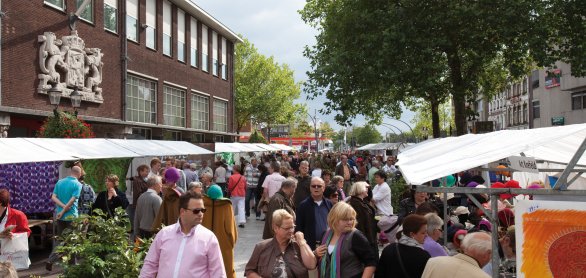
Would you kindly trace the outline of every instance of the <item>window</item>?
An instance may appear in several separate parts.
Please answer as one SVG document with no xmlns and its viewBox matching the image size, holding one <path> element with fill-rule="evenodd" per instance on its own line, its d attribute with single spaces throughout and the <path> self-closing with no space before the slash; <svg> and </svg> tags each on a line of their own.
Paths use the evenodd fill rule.
<svg viewBox="0 0 586 278">
<path fill-rule="evenodd" d="M 222 100 L 216 99 L 214 99 L 213 114 L 213 130 L 216 131 L 223 132 L 227 132 L 227 102 Z"/>
<path fill-rule="evenodd" d="M 169 56 L 173 55 L 172 54 L 172 28 L 171 30 L 172 14 L 171 3 L 168 1 L 164 1 L 163 4 L 163 54 Z"/>
<path fill-rule="evenodd" d="M 90 0 L 89 2 L 82 13 L 80 14 L 80 18 L 82 19 L 93 23 L 93 0 Z M 84 1 L 85 0 L 76 0 L 76 10 L 79 9 L 79 8 Z"/>
<path fill-rule="evenodd" d="M 224 136 L 220 135 L 216 135 L 215 138 L 215 142 L 224 142 Z"/>
<path fill-rule="evenodd" d="M 202 24 L 202 70 L 206 72 L 210 71 L 209 70 L 208 65 L 209 60 L 208 57 L 208 27 Z"/>
<path fill-rule="evenodd" d="M 177 49 L 178 60 L 182 62 L 185 62 L 185 12 L 179 9 L 177 9 L 177 28 L 178 36 L 177 40 L 178 44 L 178 51 Z"/>
<path fill-rule="evenodd" d="M 191 128 L 205 130 L 209 130 L 209 98 L 207 97 L 195 94 L 191 94 Z"/>
<path fill-rule="evenodd" d="M 539 77 L 539 70 L 533 70 L 531 76 L 532 84 L 532 88 L 538 88 L 540 86 Z"/>
<path fill-rule="evenodd" d="M 180 141 L 182 140 L 182 133 L 179 131 L 164 130 L 163 133 L 163 140 Z"/>
<path fill-rule="evenodd" d="M 185 127 L 185 91 L 181 90 L 172 87 L 164 86 L 164 109 L 163 113 L 164 119 L 164 124 L 172 126 Z"/>
<path fill-rule="evenodd" d="M 104 0 L 104 29 L 112 32 L 117 33 L 117 9 L 118 5 L 117 0 Z"/>
<path fill-rule="evenodd" d="M 61 10 L 65 10 L 65 0 L 45 0 L 44 3 L 49 5 L 50 6 L 57 8 Z"/>
<path fill-rule="evenodd" d="M 583 92 L 572 93 L 572 110 L 577 110 L 586 109 L 586 91 L 581 91 Z"/>
<path fill-rule="evenodd" d="M 227 47 L 226 39 L 224 38 L 222 38 L 222 45 L 221 43 L 222 51 L 222 55 L 221 74 L 223 79 L 226 80 L 227 78 L 227 51 L 226 47 Z"/>
<path fill-rule="evenodd" d="M 218 76 L 218 48 L 217 33 L 214 31 L 212 31 L 212 63 L 213 61 L 212 68 L 213 66 L 212 71 L 213 75 Z"/>
<path fill-rule="evenodd" d="M 191 66 L 196 67 L 197 67 L 198 56 L 197 47 L 198 49 L 197 40 L 197 31 L 198 33 L 197 26 L 197 20 L 193 18 L 191 18 L 190 23 L 190 58 Z"/>
<path fill-rule="evenodd" d="M 156 18 L 157 14 L 156 9 L 156 0 L 146 0 L 146 26 L 145 30 L 146 36 L 146 46 L 152 49 L 156 49 Z"/>
<path fill-rule="evenodd" d="M 194 143 L 203 143 L 204 141 L 204 137 L 202 133 L 193 133 L 191 142 Z"/>
<path fill-rule="evenodd" d="M 528 112 L 528 108 L 527 103 L 524 103 L 522 107 L 523 111 L 522 109 L 522 121 L 523 123 L 527 123 L 528 115 L 527 116 Z"/>
<path fill-rule="evenodd" d="M 533 119 L 541 118 L 540 117 L 540 102 L 538 101 L 533 101 L 533 108 L 532 106 L 533 114 Z"/>
<path fill-rule="evenodd" d="M 137 139 L 145 139 L 149 140 L 152 139 L 152 133 L 151 129 L 145 128 L 139 128 L 133 127 L 132 130 L 132 134 L 134 135 L 138 135 L 134 138 Z"/>
<path fill-rule="evenodd" d="M 127 84 L 126 101 L 126 120 L 130 121 L 156 124 L 156 89 L 157 85 L 155 81 L 139 78 L 128 74 Z"/>
<path fill-rule="evenodd" d="M 133 41 L 138 42 L 138 0 L 126 0 L 127 16 L 126 14 L 127 24 L 127 37 L 128 39 Z"/>
</svg>

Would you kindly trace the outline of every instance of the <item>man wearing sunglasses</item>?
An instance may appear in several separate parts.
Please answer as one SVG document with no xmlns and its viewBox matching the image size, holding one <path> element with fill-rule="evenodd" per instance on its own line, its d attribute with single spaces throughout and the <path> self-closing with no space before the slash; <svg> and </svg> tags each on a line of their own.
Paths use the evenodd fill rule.
<svg viewBox="0 0 586 278">
<path fill-rule="evenodd" d="M 219 243 L 215 235 L 209 230 L 201 225 L 204 214 L 206 210 L 204 204 L 201 194 L 191 192 L 187 192 L 179 198 L 180 212 L 179 221 L 172 225 L 165 227 L 158 232 L 154 240 L 144 261 L 144 265 L 141 270 L 140 277 L 226 277 L 226 272 L 224 266 Z"/>
<path fill-rule="evenodd" d="M 305 236 L 307 242 L 313 251 L 318 244 L 327 229 L 327 216 L 333 205 L 330 200 L 324 198 L 325 183 L 320 177 L 312 177 L 310 185 L 310 196 L 308 197 L 300 203 L 296 210 L 296 232 L 301 231 Z"/>
</svg>

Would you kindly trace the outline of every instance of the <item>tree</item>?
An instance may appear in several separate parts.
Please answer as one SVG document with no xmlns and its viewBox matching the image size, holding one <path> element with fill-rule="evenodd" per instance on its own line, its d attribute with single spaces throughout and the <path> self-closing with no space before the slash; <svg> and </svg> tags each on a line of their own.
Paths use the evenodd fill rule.
<svg viewBox="0 0 586 278">
<path fill-rule="evenodd" d="M 332 139 L 335 133 L 334 129 L 332 128 L 328 122 L 323 122 L 320 124 L 319 131 L 321 134 L 321 136 L 330 139 Z"/>
<path fill-rule="evenodd" d="M 249 139 L 249 143 L 267 143 L 267 142 L 263 135 L 256 130 L 254 130 L 254 131 L 250 137 Z"/>
<path fill-rule="evenodd" d="M 432 127 L 432 118 L 431 111 L 425 102 L 421 102 L 420 105 L 410 108 L 417 113 L 416 114 L 411 122 L 414 124 L 414 136 L 417 138 L 423 138 L 427 139 L 428 136 L 431 135 Z M 454 126 L 451 102 L 447 102 L 441 103 L 438 107 L 438 109 L 440 136 L 449 136 Z"/>
<path fill-rule="evenodd" d="M 374 143 L 378 143 L 382 142 L 383 137 L 382 136 L 378 130 L 371 125 L 368 124 L 363 127 L 357 127 L 353 128 L 352 137 L 358 145 L 364 145 Z"/>
<path fill-rule="evenodd" d="M 308 74 L 309 80 L 305 88 L 310 96 L 315 97 L 324 93 L 328 100 L 322 112 L 340 111 L 335 120 L 342 124 L 347 123 L 358 114 L 363 114 L 371 121 L 380 122 L 385 112 L 394 118 L 401 114 L 400 102 L 407 104 L 422 99 L 430 103 L 432 117 L 434 137 L 439 137 L 439 117 L 437 108 L 451 96 L 454 107 L 455 127 L 458 135 L 466 133 L 466 103 L 479 93 L 489 95 L 499 91 L 508 78 L 516 78 L 528 72 L 530 66 L 551 64 L 552 60 L 546 55 L 554 53 L 557 60 L 566 57 L 580 67 L 584 67 L 584 36 L 584 8 L 576 1 L 553 0 L 549 1 L 533 0 L 498 0 L 489 2 L 460 0 L 421 1 L 404 0 L 392 1 L 352 1 L 348 0 L 332 1 L 310 0 L 300 12 L 304 21 L 317 29 L 316 45 L 306 47 L 304 55 L 311 60 L 312 69 Z M 572 25 L 571 31 L 565 30 L 561 24 L 552 22 L 551 17 Z M 558 12 L 556 8 L 566 8 Z"/>
<path fill-rule="evenodd" d="M 301 120 L 296 123 L 297 124 L 292 124 L 292 127 L 290 133 L 292 137 L 303 137 L 308 136 L 308 134 L 314 135 L 314 127 L 307 122 L 308 121 Z"/>
<path fill-rule="evenodd" d="M 300 96 L 300 84 L 295 82 L 293 72 L 288 65 L 275 62 L 273 57 L 267 57 L 259 53 L 252 43 L 245 39 L 244 42 L 236 46 L 235 61 L 235 119 L 238 133 L 250 120 L 256 124 L 263 124 L 268 127 L 269 131 L 272 124 L 292 121 L 291 120 L 301 105 L 292 102 Z"/>
</svg>

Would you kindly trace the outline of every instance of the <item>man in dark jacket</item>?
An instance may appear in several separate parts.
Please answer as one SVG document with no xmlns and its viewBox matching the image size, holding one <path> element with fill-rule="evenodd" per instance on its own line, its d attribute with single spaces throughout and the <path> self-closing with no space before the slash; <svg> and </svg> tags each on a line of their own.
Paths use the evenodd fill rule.
<svg viewBox="0 0 586 278">
<path fill-rule="evenodd" d="M 282 182 L 281 189 L 272 196 L 269 202 L 267 211 L 265 219 L 265 223 L 263 233 L 263 239 L 268 239 L 273 237 L 272 218 L 273 212 L 279 209 L 284 209 L 288 212 L 295 217 L 295 210 L 292 202 L 292 198 L 297 186 L 297 180 L 293 178 L 288 178 Z"/>
<path fill-rule="evenodd" d="M 321 238 L 327 229 L 327 216 L 332 207 L 332 202 L 322 197 L 325 189 L 325 183 L 320 177 L 313 177 L 311 180 L 311 195 L 300 203 L 296 210 L 296 231 L 300 231 L 304 233 L 307 244 L 312 248 L 310 249 L 315 250 L 316 246 L 321 243 Z"/>
<path fill-rule="evenodd" d="M 302 161 L 299 166 L 299 175 L 296 177 L 298 182 L 297 187 L 294 194 L 294 206 L 297 207 L 305 199 L 310 195 L 310 189 L 311 177 L 309 174 L 309 163 L 306 161 Z"/>
</svg>

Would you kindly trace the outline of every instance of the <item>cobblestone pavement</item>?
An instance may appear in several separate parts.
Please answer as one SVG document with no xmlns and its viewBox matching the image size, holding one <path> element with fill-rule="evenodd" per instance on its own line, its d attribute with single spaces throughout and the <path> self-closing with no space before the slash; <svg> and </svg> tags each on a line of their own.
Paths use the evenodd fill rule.
<svg viewBox="0 0 586 278">
<path fill-rule="evenodd" d="M 253 251 L 255 244 L 262 240 L 262 234 L 265 221 L 255 220 L 255 216 L 251 216 L 247 221 L 245 228 L 238 228 L 238 237 L 234 252 L 234 265 L 236 273 L 236 277 L 240 278 L 245 276 L 244 275 L 245 266 Z"/>
</svg>

